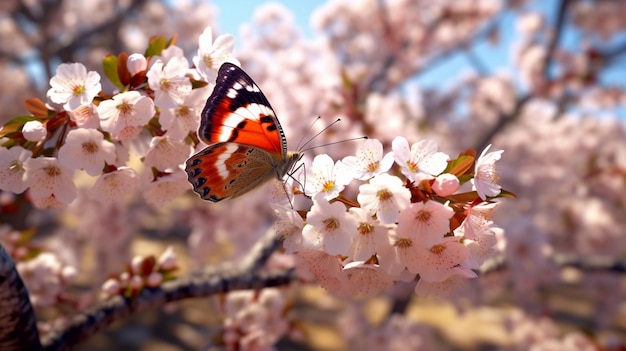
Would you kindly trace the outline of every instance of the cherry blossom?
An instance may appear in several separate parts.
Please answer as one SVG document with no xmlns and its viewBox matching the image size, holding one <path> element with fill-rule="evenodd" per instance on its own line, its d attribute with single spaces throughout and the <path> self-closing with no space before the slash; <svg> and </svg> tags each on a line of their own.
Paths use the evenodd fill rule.
<svg viewBox="0 0 626 351">
<path fill-rule="evenodd" d="M 9 149 L 5 148 L 0 148 L 0 189 L 4 191 L 9 191 L 18 194 L 23 192 L 28 186 L 26 182 L 24 181 L 25 171 L 24 163 L 32 157 L 32 152 L 19 146 L 15 146 Z"/>
<path fill-rule="evenodd" d="M 342 162 L 347 168 L 353 172 L 353 176 L 355 179 L 366 180 L 388 171 L 391 167 L 394 161 L 393 154 L 389 153 L 383 155 L 383 147 L 381 142 L 376 139 L 369 139 L 365 141 L 363 146 L 356 151 L 356 156 L 348 156 L 343 158 Z"/>
<path fill-rule="evenodd" d="M 65 143 L 59 150 L 59 163 L 70 169 L 83 169 L 90 175 L 95 176 L 100 174 L 105 164 L 112 164 L 115 160 L 116 156 L 114 143 L 104 140 L 102 133 L 94 129 L 83 129 L 75 129 L 68 132 Z"/>
<path fill-rule="evenodd" d="M 56 74 L 50 81 L 51 88 L 48 91 L 47 96 L 53 102 L 59 104 L 63 104 L 63 108 L 67 111 L 71 111 L 81 106 L 90 104 L 94 98 L 101 91 L 100 76 L 96 71 L 87 71 L 84 65 L 80 63 L 72 63 L 68 64 L 64 63 L 57 67 Z"/>
<path fill-rule="evenodd" d="M 30 185 L 30 195 L 35 199 L 44 199 L 52 196 L 60 202 L 66 205 L 73 201 L 76 198 L 77 190 L 72 178 L 73 172 L 62 165 L 58 162 L 57 158 L 49 157 L 39 157 L 37 158 L 31 158 L 24 162 L 24 167 L 26 171 L 24 180 L 29 187 Z"/>
<path fill-rule="evenodd" d="M 431 179 L 440 174 L 446 168 L 449 157 L 445 153 L 437 152 L 437 144 L 431 140 L 422 140 L 414 144 L 409 148 L 408 141 L 403 137 L 396 137 L 392 142 L 392 147 L 395 161 L 401 168 L 402 174 L 412 181 L 419 182 L 424 179 Z"/>
<path fill-rule="evenodd" d="M 349 249 L 352 239 L 356 234 L 357 222 L 355 218 L 348 214 L 345 207 L 342 203 L 336 202 L 331 204 L 326 200 L 321 198 L 313 201 L 313 205 L 307 217 L 307 222 L 302 231 L 302 243 L 303 247 L 311 249 L 320 250 L 332 255 L 336 255 L 345 254 Z"/>
<path fill-rule="evenodd" d="M 311 169 L 312 167 L 311 175 L 306 178 L 305 190 L 309 196 L 314 196 L 319 193 L 327 200 L 337 197 L 344 188 L 351 180 L 350 172 L 346 171 L 345 167 L 341 161 L 334 162 L 331 157 L 326 154 L 320 154 L 315 157 L 312 163 Z"/>
<path fill-rule="evenodd" d="M 102 174 L 96 181 L 92 188 L 91 193 L 95 199 L 103 203 L 121 203 L 127 200 L 128 196 L 132 194 L 134 190 L 138 187 L 139 181 L 137 174 L 134 169 L 127 167 L 119 167 L 117 170 Z"/>
<path fill-rule="evenodd" d="M 41 141 L 45 139 L 47 135 L 47 131 L 44 125 L 40 121 L 35 120 L 29 121 L 25 123 L 22 129 L 22 133 L 27 141 L 37 142 Z"/>
<path fill-rule="evenodd" d="M 100 119 L 97 110 L 97 106 L 93 104 L 87 104 L 79 107 L 69 112 L 70 119 L 75 122 L 78 127 L 96 129 L 100 128 Z"/>
<path fill-rule="evenodd" d="M 349 262 L 344 267 L 344 274 L 346 275 L 348 283 L 346 291 L 346 296 L 358 296 L 369 297 L 374 296 L 390 288 L 394 285 L 394 278 L 382 270 L 378 265 L 366 263 L 362 261 Z"/>
<path fill-rule="evenodd" d="M 389 239 L 387 235 L 387 229 L 381 225 L 379 221 L 373 218 L 368 210 L 361 208 L 354 207 L 349 209 L 349 213 L 355 217 L 358 221 L 357 234 L 353 240 L 348 255 L 355 261 L 366 261 L 383 247 L 387 245 Z"/>
<path fill-rule="evenodd" d="M 377 219 L 384 224 L 391 224 L 396 222 L 399 213 L 409 205 L 411 196 L 410 192 L 403 184 L 400 178 L 384 173 L 371 179 L 368 184 L 364 184 L 359 187 L 359 192 L 357 200 L 361 206 L 377 216 Z"/>
<path fill-rule="evenodd" d="M 487 153 L 491 146 L 489 144 L 482 152 L 478 159 L 476 160 L 475 171 L 475 177 L 472 179 L 473 189 L 477 191 L 480 198 L 484 200 L 488 197 L 492 197 L 496 196 L 500 193 L 501 187 L 498 183 L 499 179 L 495 163 L 502 157 L 503 150 L 500 150 Z"/>
<path fill-rule="evenodd" d="M 180 141 L 173 140 L 168 136 L 161 136 L 153 137 L 145 157 L 144 164 L 148 167 L 153 167 L 158 170 L 163 171 L 176 168 L 184 162 L 189 157 L 192 150 L 190 146 Z"/>
<path fill-rule="evenodd" d="M 230 62 L 239 65 L 238 61 L 232 54 L 234 46 L 234 37 L 229 34 L 219 35 L 213 42 L 213 32 L 211 27 L 207 27 L 199 37 L 199 46 L 197 54 L 193 59 L 194 64 L 201 74 L 208 81 L 212 81 L 216 71 L 225 62 Z"/>
<path fill-rule="evenodd" d="M 111 100 L 102 101 L 98 106 L 97 111 L 101 121 L 101 125 L 103 130 L 113 134 L 113 136 L 118 138 L 124 134 L 126 128 L 139 128 L 147 123 L 155 114 L 154 102 L 149 98 L 135 91 L 128 91 L 114 96 Z"/>
<path fill-rule="evenodd" d="M 416 260 L 415 273 L 419 273 L 421 279 L 431 282 L 440 282 L 445 280 L 456 274 L 476 276 L 477 275 L 468 269 L 463 270 L 459 265 L 470 256 L 470 250 L 455 237 L 447 237 L 441 239 L 439 242 L 431 246 L 416 246 Z"/>
<path fill-rule="evenodd" d="M 302 228 L 306 225 L 304 221 L 297 211 L 290 207 L 272 203 L 270 204 L 277 218 L 274 223 L 274 229 L 277 236 L 283 240 L 283 247 L 286 253 L 293 253 L 298 251 L 302 246 Z"/>
<path fill-rule="evenodd" d="M 158 59 L 150 68 L 147 74 L 149 87 L 155 92 L 154 105 L 162 109 L 175 108 L 180 104 L 183 104 L 185 99 L 192 89 L 191 83 L 188 77 L 186 76 L 189 66 L 186 58 L 177 56 L 172 58 L 166 63 Z"/>
<path fill-rule="evenodd" d="M 180 104 L 175 108 L 162 109 L 159 115 L 159 122 L 162 128 L 166 130 L 169 137 L 175 140 L 183 140 L 189 133 L 197 130 L 199 125 L 200 118 L 200 114 L 206 102 L 210 89 L 205 88 L 203 89 L 195 89 L 191 91 L 182 104 Z"/>
<path fill-rule="evenodd" d="M 404 238 L 409 238 L 420 243 L 425 246 L 430 246 L 439 242 L 449 230 L 449 220 L 454 213 L 450 207 L 434 201 L 426 201 L 425 203 L 421 202 L 413 203 L 408 207 L 401 211 L 398 217 L 397 236 Z"/>
<path fill-rule="evenodd" d="M 147 203 L 156 208 L 159 208 L 170 202 L 180 195 L 184 192 L 190 189 L 189 183 L 187 181 L 187 174 L 179 168 L 172 173 L 161 177 L 156 180 L 149 183 L 143 190 L 143 196 Z"/>
</svg>

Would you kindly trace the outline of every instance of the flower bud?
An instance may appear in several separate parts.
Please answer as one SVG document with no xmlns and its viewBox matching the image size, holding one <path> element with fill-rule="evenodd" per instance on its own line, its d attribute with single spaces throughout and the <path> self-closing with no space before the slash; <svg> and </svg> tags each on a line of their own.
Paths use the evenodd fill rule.
<svg viewBox="0 0 626 351">
<path fill-rule="evenodd" d="M 22 133 L 25 139 L 32 142 L 38 142 L 44 139 L 47 135 L 47 131 L 44 125 L 40 121 L 32 120 L 34 121 L 29 121 L 25 123 L 22 129 Z"/>
<path fill-rule="evenodd" d="M 128 57 L 127 62 L 127 68 L 131 76 L 136 74 L 147 69 L 147 61 L 145 57 L 141 54 L 137 53 L 133 53 Z"/>
<path fill-rule="evenodd" d="M 174 251 L 172 247 L 168 246 L 166 250 L 162 253 L 158 259 L 157 264 L 160 270 L 168 271 L 176 268 L 176 263 L 177 259 Z"/>
<path fill-rule="evenodd" d="M 458 179 L 455 175 L 449 173 L 445 173 L 438 176 L 435 180 L 432 185 L 432 189 L 434 190 L 437 195 L 444 197 L 452 194 L 459 189 L 460 183 Z"/>
<path fill-rule="evenodd" d="M 116 279 L 112 278 L 108 278 L 102 285 L 101 289 L 106 295 L 111 296 L 112 296 L 118 293 L 120 288 L 121 288 L 120 282 Z"/>
<path fill-rule="evenodd" d="M 160 286 L 163 281 L 163 275 L 157 272 L 152 272 L 146 279 L 146 286 L 149 287 L 154 288 Z"/>
</svg>

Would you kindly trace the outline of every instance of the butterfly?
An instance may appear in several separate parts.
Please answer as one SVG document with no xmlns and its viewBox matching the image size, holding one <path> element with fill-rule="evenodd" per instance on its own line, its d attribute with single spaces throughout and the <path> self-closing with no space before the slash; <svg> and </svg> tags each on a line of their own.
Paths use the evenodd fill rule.
<svg viewBox="0 0 626 351">
<path fill-rule="evenodd" d="M 210 145 L 191 157 L 186 162 L 186 172 L 195 192 L 203 199 L 215 202 L 228 198 L 236 198 L 256 188 L 272 179 L 282 180 L 302 157 L 301 152 L 288 152 L 285 135 L 274 111 L 256 83 L 239 67 L 230 63 L 224 63 L 219 69 L 215 87 L 202 112 L 198 136 L 201 140 Z"/>
</svg>

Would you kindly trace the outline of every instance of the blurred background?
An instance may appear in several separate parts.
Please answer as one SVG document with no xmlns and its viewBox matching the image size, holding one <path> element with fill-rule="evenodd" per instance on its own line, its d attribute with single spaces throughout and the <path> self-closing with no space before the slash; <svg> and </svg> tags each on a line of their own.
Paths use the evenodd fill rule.
<svg viewBox="0 0 626 351">
<path fill-rule="evenodd" d="M 504 264 L 474 281 L 470 290 L 445 304 L 416 300 L 410 286 L 399 286 L 384 297 L 344 302 L 311 285 L 288 288 L 292 333 L 282 338 L 277 349 L 343 350 L 359 349 L 430 350 L 460 349 L 511 350 L 542 349 L 565 350 L 626 350 L 626 310 L 623 279 L 626 242 L 626 2 L 619 0 L 556 0 L 552 1 L 494 0 L 463 1 L 382 0 L 280 1 L 32 0 L 7 0 L 0 2 L 0 123 L 28 113 L 21 101 L 31 97 L 45 98 L 50 79 L 61 62 L 79 62 L 102 74 L 102 58 L 110 54 L 144 52 L 151 36 L 175 36 L 188 59 L 197 54 L 199 34 L 210 25 L 214 33 L 235 35 L 235 57 L 262 88 L 278 115 L 292 146 L 302 139 L 315 115 L 328 122 L 340 116 L 344 123 L 321 136 L 320 143 L 366 134 L 383 142 L 387 151 L 394 136 L 402 135 L 412 143 L 424 138 L 436 140 L 441 150 L 453 156 L 468 148 L 505 150 L 498 169 L 501 185 L 518 196 L 502 202 L 493 221 L 505 230 L 498 240 Z M 1 220 L 16 229 L 37 228 L 35 238 L 65 264 L 79 268 L 79 280 L 66 288 L 75 295 L 77 309 L 89 303 L 105 277 L 135 254 L 154 254 L 173 244 L 184 272 L 212 263 L 241 257 L 269 225 L 269 212 L 259 194 L 233 209 L 227 205 L 208 206 L 189 193 L 165 208 L 150 208 L 136 195 L 124 208 L 100 209 L 84 194 L 66 210 L 10 209 L 13 198 L 3 192 Z M 215 300 L 188 301 L 128 319 L 90 340 L 80 350 L 206 350 L 221 322 Z M 321 150 L 337 158 L 353 153 L 356 146 L 347 143 Z M 40 314 L 43 321 L 63 312 L 48 305 Z M 112 93 L 115 87 L 103 85 L 104 92 Z M 406 340 L 394 345 L 393 338 Z"/>
</svg>

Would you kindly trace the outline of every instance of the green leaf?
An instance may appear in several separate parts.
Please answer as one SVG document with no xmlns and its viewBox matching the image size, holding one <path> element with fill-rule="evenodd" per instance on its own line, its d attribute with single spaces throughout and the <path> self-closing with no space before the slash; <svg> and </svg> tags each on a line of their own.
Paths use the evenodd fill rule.
<svg viewBox="0 0 626 351">
<path fill-rule="evenodd" d="M 116 56 L 112 55 L 107 55 L 103 60 L 103 69 L 104 73 L 111 82 L 117 87 L 121 90 L 123 90 L 124 86 L 121 81 L 118 74 L 118 60 Z"/>
<path fill-rule="evenodd" d="M 167 39 L 163 36 L 158 36 L 151 39 L 148 47 L 145 52 L 144 56 L 147 57 L 151 57 L 156 55 L 160 55 L 163 50 L 167 47 Z"/>
<path fill-rule="evenodd" d="M 456 159 L 449 162 L 446 168 L 443 173 L 450 173 L 458 177 L 460 177 L 466 173 L 470 169 L 474 163 L 475 157 L 468 155 L 461 155 Z"/>
</svg>

